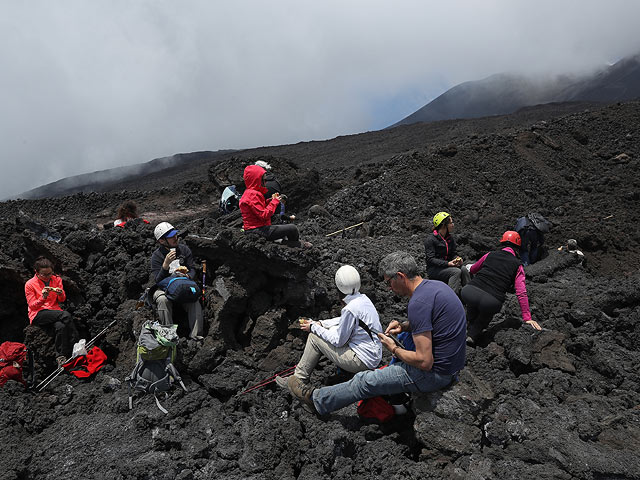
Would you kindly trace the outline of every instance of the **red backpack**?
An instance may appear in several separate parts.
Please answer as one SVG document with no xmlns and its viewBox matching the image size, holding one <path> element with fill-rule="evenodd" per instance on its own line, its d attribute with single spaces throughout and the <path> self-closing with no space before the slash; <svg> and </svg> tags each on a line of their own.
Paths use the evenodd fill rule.
<svg viewBox="0 0 640 480">
<path fill-rule="evenodd" d="M 395 411 L 392 405 L 384 398 L 380 396 L 375 397 L 359 401 L 357 409 L 358 415 L 364 418 L 377 420 L 381 423 L 385 423 L 395 417 Z"/>
<path fill-rule="evenodd" d="M 31 351 L 22 343 L 6 341 L 0 345 L 0 387 L 5 385 L 8 380 L 14 380 L 20 382 L 26 387 L 30 387 L 33 383 L 34 378 L 33 361 L 33 356 Z M 29 376 L 29 382 L 25 381 L 23 374 L 23 365 L 28 359 L 27 369 Z"/>
</svg>

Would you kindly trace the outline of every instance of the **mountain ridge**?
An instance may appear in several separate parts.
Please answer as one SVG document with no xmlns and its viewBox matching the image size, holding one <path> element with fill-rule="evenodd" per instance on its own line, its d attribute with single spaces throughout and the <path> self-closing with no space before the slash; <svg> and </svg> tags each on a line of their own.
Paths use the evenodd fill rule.
<svg viewBox="0 0 640 480">
<path fill-rule="evenodd" d="M 533 105 L 554 102 L 584 101 L 606 103 L 631 100 L 640 97 L 640 53 L 622 59 L 614 64 L 587 75 L 560 75 L 549 77 L 504 73 L 495 74 L 480 80 L 464 82 L 453 87 L 424 106 L 388 128 L 420 122 L 430 122 L 450 119 L 467 118 L 475 118 L 494 115 L 510 114 L 521 108 Z"/>
</svg>

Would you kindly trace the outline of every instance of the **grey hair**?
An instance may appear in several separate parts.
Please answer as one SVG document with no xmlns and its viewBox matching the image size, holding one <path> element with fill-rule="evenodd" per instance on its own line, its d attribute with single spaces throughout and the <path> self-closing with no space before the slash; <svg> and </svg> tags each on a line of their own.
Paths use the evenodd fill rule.
<svg viewBox="0 0 640 480">
<path fill-rule="evenodd" d="M 259 160 L 255 162 L 255 165 L 259 166 L 265 169 L 265 170 L 269 170 L 271 169 L 271 165 L 265 161 L 261 160 Z"/>
<path fill-rule="evenodd" d="M 384 257 L 380 262 L 378 271 L 381 276 L 391 277 L 395 276 L 398 272 L 401 272 L 411 279 L 415 278 L 419 273 L 417 264 L 413 256 L 406 252 L 402 251 L 396 251 Z"/>
</svg>

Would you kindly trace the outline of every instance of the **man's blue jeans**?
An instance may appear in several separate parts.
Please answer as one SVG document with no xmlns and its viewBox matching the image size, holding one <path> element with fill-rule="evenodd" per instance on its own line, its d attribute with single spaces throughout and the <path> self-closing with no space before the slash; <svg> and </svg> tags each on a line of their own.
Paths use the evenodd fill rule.
<svg viewBox="0 0 640 480">
<path fill-rule="evenodd" d="M 439 390 L 449 385 L 456 375 L 447 375 L 421 370 L 415 367 L 400 362 L 382 369 L 364 371 L 356 374 L 350 381 L 332 386 L 314 389 L 312 399 L 319 414 L 323 415 L 344 407 L 359 400 L 384 395 L 391 395 L 403 392 L 431 392 Z"/>
<path fill-rule="evenodd" d="M 526 266 L 535 263 L 538 259 L 538 253 L 539 245 L 542 245 L 544 238 L 535 228 L 528 228 L 521 236 L 521 243 L 522 243 L 520 251 L 521 259 L 524 266 Z"/>
</svg>

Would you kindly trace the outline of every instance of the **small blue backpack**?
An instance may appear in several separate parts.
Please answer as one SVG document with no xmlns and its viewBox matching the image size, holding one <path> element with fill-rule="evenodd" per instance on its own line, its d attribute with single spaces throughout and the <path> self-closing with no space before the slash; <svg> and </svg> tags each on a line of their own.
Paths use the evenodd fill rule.
<svg viewBox="0 0 640 480">
<path fill-rule="evenodd" d="M 173 302 L 182 303 L 192 303 L 198 300 L 201 292 L 197 283 L 188 277 L 180 276 L 168 277 L 158 282 L 157 287 L 164 291 L 167 298 Z"/>
</svg>

